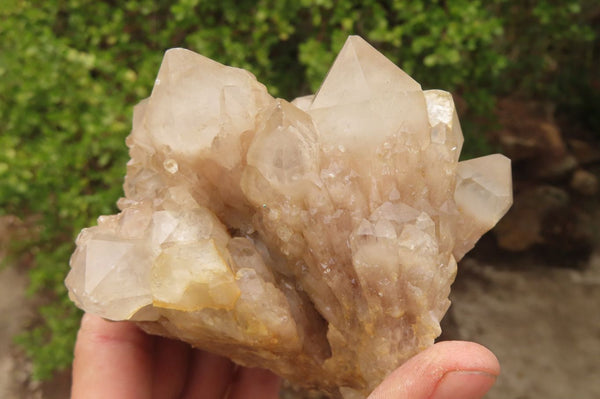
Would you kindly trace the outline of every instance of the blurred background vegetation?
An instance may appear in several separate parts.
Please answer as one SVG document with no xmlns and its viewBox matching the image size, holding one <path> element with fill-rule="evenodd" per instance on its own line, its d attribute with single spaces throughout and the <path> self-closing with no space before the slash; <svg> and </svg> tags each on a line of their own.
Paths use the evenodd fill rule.
<svg viewBox="0 0 600 399">
<path fill-rule="evenodd" d="M 493 113 L 497 99 L 509 96 L 554 103 L 556 112 L 600 137 L 600 7 L 597 0 L 455 0 L 451 1 L 399 0 L 261 0 L 255 1 L 163 0 L 115 1 L 65 0 L 30 1 L 0 0 L 0 215 L 14 215 L 33 226 L 29 234 L 11 243 L 12 263 L 29 258 L 30 293 L 48 298 L 39 309 L 39 323 L 17 339 L 34 362 L 36 379 L 50 376 L 54 370 L 70 366 L 72 347 L 80 314 L 69 301 L 63 283 L 76 234 L 84 227 L 95 223 L 96 216 L 116 212 L 115 202 L 120 195 L 127 154 L 124 140 L 129 131 L 133 106 L 150 93 L 164 51 L 171 47 L 185 47 L 226 64 L 249 69 L 276 96 L 289 99 L 315 91 L 349 33 L 361 35 L 427 88 L 439 88 L 455 93 L 465 134 L 466 156 L 482 155 L 494 150 L 485 133 L 498 127 Z"/>
</svg>

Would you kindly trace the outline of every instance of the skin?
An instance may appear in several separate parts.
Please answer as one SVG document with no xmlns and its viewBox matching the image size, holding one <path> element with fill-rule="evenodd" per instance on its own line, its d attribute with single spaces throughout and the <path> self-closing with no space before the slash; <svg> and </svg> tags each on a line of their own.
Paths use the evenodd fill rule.
<svg viewBox="0 0 600 399">
<path fill-rule="evenodd" d="M 111 322 L 87 313 L 83 318 L 76 342 L 71 399 L 93 399 L 97 398 L 130 399 L 189 399 L 193 398 L 212 399 L 278 398 L 280 379 L 269 371 L 236 366 L 227 359 L 202 351 L 191 349 L 187 344 L 145 334 L 132 323 L 124 322 Z M 369 399 L 480 399 L 491 387 L 499 373 L 499 365 L 496 358 L 490 351 L 475 343 L 455 341 L 439 343 L 420 353 L 393 372 L 370 394 Z"/>
</svg>

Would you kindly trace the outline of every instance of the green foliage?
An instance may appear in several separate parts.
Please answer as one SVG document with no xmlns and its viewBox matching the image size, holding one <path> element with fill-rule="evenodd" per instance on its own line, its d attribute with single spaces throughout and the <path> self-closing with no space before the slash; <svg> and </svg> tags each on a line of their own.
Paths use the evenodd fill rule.
<svg viewBox="0 0 600 399">
<path fill-rule="evenodd" d="M 508 94 L 554 102 L 558 107 L 560 112 L 569 114 L 570 118 L 600 136 L 600 80 L 598 75 L 600 58 L 600 4 L 595 0 L 543 0 L 516 2 L 508 0 L 494 0 L 493 12 L 502 17 L 505 30 L 504 39 L 498 42 L 498 50 L 507 56 L 508 64 L 503 74 L 503 78 L 490 87 L 495 93 Z"/>
<path fill-rule="evenodd" d="M 595 36 L 591 23 L 587 19 L 595 1 L 567 0 L 547 0 L 527 1 L 517 4 L 509 0 L 495 0 L 496 13 L 502 16 L 505 28 L 504 40 L 500 44 L 500 50 L 507 55 L 509 61 L 506 76 L 510 78 L 510 83 L 501 85 L 500 89 L 515 91 L 527 95 L 560 96 L 564 88 L 557 80 L 566 74 L 575 71 L 582 73 L 590 72 L 594 58 L 593 43 Z"/>
<path fill-rule="evenodd" d="M 149 94 L 165 48 L 180 46 L 188 48 L 229 65 L 250 69 L 274 95 L 290 99 L 316 90 L 348 34 L 362 35 L 427 88 L 442 88 L 462 95 L 471 114 L 462 115 L 468 154 L 478 155 L 490 149 L 482 135 L 473 133 L 483 125 L 475 123 L 493 108 L 496 93 L 518 92 L 525 95 L 558 98 L 567 91 L 573 95 L 567 106 L 580 111 L 588 103 L 575 96 L 578 87 L 590 90 L 589 98 L 598 98 L 591 79 L 598 83 L 593 67 L 598 63 L 598 33 L 586 18 L 595 1 L 555 0 L 515 2 L 507 0 L 404 1 L 400 0 L 282 0 L 236 1 L 182 0 L 172 1 L 148 0 L 115 2 L 83 0 L 50 0 L 43 2 L 0 0 L 0 210 L 0 214 L 34 215 L 40 218 L 40 236 L 21 244 L 21 249 L 35 255 L 35 266 L 31 271 L 31 293 L 43 291 L 54 300 L 40 310 L 40 325 L 19 339 L 34 360 L 36 377 L 47 377 L 54 369 L 68 366 L 80 314 L 67 299 L 63 281 L 75 234 L 101 214 L 115 213 L 127 157 L 124 139 L 129 130 L 132 106 Z M 597 118 L 600 112 L 585 111 Z"/>
</svg>

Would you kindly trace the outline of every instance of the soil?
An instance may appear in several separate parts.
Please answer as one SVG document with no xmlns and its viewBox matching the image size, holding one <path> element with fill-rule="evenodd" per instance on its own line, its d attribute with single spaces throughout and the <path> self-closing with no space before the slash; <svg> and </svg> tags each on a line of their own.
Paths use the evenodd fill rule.
<svg viewBox="0 0 600 399">
<path fill-rule="evenodd" d="M 35 316 L 37 301 L 24 295 L 27 284 L 27 277 L 25 269 L 14 265 L 0 269 L 0 313 L 4 319 L 0 326 L 0 398 L 7 399 L 63 399 L 69 397 L 70 387 L 70 374 L 68 370 L 57 374 L 51 381 L 39 382 L 31 380 L 31 364 L 19 347 L 14 344 L 13 340 L 16 335 L 30 326 Z"/>
<path fill-rule="evenodd" d="M 591 399 L 600 398 L 600 314 L 597 309 L 600 304 L 600 254 L 593 254 L 588 267 L 585 271 L 545 266 L 524 261 L 520 264 L 492 264 L 471 258 L 462 261 L 459 274 L 451 295 L 453 306 L 446 323 L 450 325 L 447 334 L 451 338 L 475 341 L 491 349 L 501 361 L 502 373 L 494 387 L 485 398 L 492 399 L 561 399 L 568 398 Z"/>
</svg>

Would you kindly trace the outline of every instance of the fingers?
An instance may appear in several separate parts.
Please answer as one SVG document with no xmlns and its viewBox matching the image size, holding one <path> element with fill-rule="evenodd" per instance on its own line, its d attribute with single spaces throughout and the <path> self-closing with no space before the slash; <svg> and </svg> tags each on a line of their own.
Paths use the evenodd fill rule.
<svg viewBox="0 0 600 399">
<path fill-rule="evenodd" d="M 85 314 L 82 319 L 75 348 L 75 355 L 73 367 L 73 380 L 71 398 L 76 399 L 112 398 L 117 399 L 124 398 L 133 399 L 152 398 L 151 391 L 152 339 L 132 324 L 127 322 L 111 322 L 90 314 Z"/>
<path fill-rule="evenodd" d="M 161 337 L 154 337 L 155 342 L 154 353 L 154 361 L 152 383 L 153 383 L 152 398 L 157 399 L 173 399 L 180 398 L 185 387 L 188 367 L 191 360 L 192 349 L 188 344 L 178 341 L 168 339 Z"/>
<path fill-rule="evenodd" d="M 232 384 L 228 399 L 248 399 L 255 398 L 274 399 L 278 398 L 280 386 L 280 378 L 268 370 L 253 368 L 240 368 L 235 380 Z"/>
<path fill-rule="evenodd" d="M 369 397 L 371 399 L 479 399 L 491 388 L 500 372 L 500 367 L 497 359 L 489 350 L 480 345 L 468 342 L 449 341 L 439 343 L 418 354 L 389 375 Z"/>
<path fill-rule="evenodd" d="M 228 359 L 206 352 L 195 350 L 192 356 L 189 372 L 187 376 L 187 385 L 182 396 L 183 399 L 193 399 L 197 398 L 216 399 L 222 399 L 227 391 L 233 375 L 234 367 L 233 363 Z"/>
<path fill-rule="evenodd" d="M 278 398 L 280 379 L 268 370 L 240 368 L 233 380 L 234 364 L 227 359 L 197 350 L 189 357 L 189 347 L 182 343 L 156 338 L 157 346 L 153 348 L 154 339 L 144 333 L 131 323 L 123 322 L 110 322 L 86 313 L 83 317 L 76 344 L 73 371 L 72 399 L 90 398 L 161 398 L 178 397 L 183 390 L 182 398 L 191 399 L 200 396 L 204 398 L 222 398 L 227 392 L 230 399 L 261 398 Z M 500 371 L 497 359 L 489 350 L 475 343 L 453 341 L 439 343 L 415 356 L 387 377 L 368 399 L 480 399 L 491 388 Z M 154 385 L 155 392 L 153 396 L 153 381 L 160 381 Z M 189 364 L 189 373 L 184 372 Z M 157 366 L 153 370 L 153 359 Z"/>
<path fill-rule="evenodd" d="M 162 338 L 147 335 L 130 322 L 111 322 L 90 314 L 84 314 L 76 342 L 73 369 L 72 399 L 87 399 L 104 398 L 119 399 L 176 398 L 191 399 L 195 398 L 222 399 L 229 391 L 231 399 L 254 398 L 278 398 L 279 378 L 265 370 L 240 368 L 234 382 L 234 365 L 230 360 L 205 352 L 191 349 L 187 344 Z"/>
</svg>

